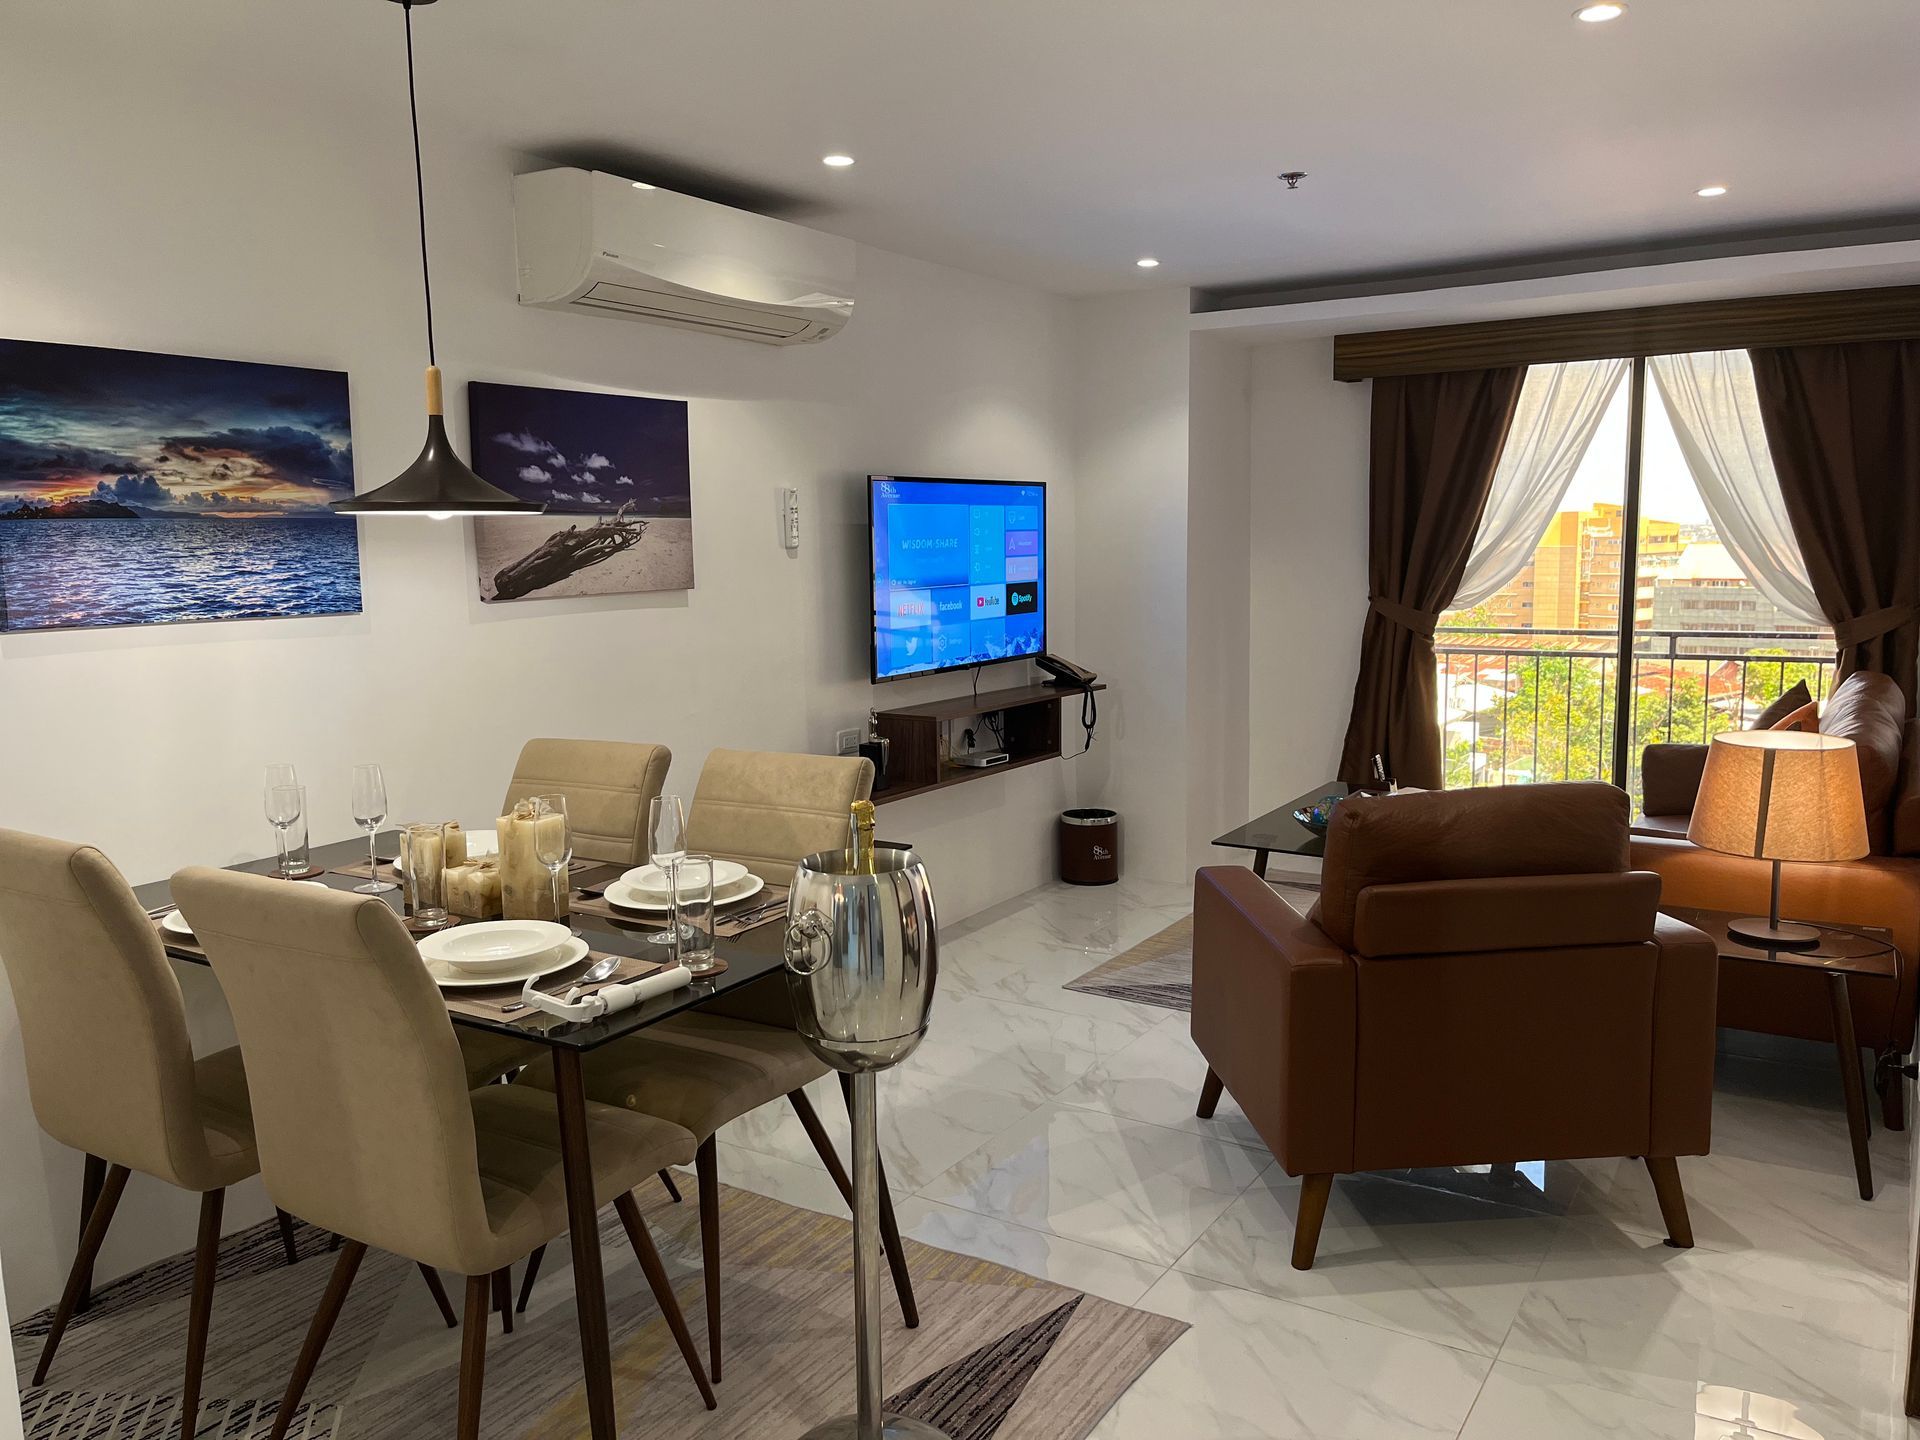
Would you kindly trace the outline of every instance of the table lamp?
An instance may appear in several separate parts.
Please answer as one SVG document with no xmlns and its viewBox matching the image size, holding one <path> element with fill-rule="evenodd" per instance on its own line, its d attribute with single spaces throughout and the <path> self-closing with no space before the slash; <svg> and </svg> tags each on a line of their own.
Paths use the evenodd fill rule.
<svg viewBox="0 0 1920 1440">
<path fill-rule="evenodd" d="M 1769 948 L 1806 948 L 1818 944 L 1819 932 L 1810 926 L 1781 923 L 1780 882 L 1782 861 L 1837 861 L 1858 859 L 1870 852 L 1855 743 L 1846 739 L 1812 733 L 1774 730 L 1727 732 L 1712 738 L 1687 837 L 1706 849 L 1772 861 L 1771 901 L 1767 918 L 1750 917 L 1729 921 L 1728 934 L 1748 943 Z"/>
</svg>

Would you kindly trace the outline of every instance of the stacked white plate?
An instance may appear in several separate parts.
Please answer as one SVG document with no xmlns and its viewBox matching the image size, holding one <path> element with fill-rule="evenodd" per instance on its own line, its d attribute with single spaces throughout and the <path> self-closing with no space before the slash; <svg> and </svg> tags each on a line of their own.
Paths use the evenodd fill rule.
<svg viewBox="0 0 1920 1440">
<path fill-rule="evenodd" d="M 589 946 L 560 923 L 532 920 L 505 920 L 464 924 L 421 938 L 418 949 L 432 976 L 441 986 L 479 986 L 515 983 L 553 973 L 585 958 Z"/>
<path fill-rule="evenodd" d="M 650 864 L 626 872 L 606 887 L 605 898 L 615 908 L 650 914 L 665 914 L 670 908 L 670 887 L 664 869 Z M 717 859 L 713 864 L 715 905 L 724 906 L 746 899 L 764 889 L 764 882 L 740 863 Z M 684 877 L 681 884 L 682 897 L 689 893 Z"/>
</svg>

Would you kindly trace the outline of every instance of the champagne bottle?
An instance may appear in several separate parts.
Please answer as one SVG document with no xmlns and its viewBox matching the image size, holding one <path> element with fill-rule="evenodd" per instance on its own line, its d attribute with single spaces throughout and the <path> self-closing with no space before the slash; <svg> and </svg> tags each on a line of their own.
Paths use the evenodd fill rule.
<svg viewBox="0 0 1920 1440">
<path fill-rule="evenodd" d="M 850 819 L 852 872 L 858 874 L 875 874 L 875 807 L 869 800 L 852 801 Z"/>
</svg>

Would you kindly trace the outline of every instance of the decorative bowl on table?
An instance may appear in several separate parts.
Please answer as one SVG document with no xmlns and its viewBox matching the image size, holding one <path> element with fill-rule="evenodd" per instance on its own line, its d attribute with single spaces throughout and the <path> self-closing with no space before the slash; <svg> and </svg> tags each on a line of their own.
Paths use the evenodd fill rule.
<svg viewBox="0 0 1920 1440">
<path fill-rule="evenodd" d="M 528 962 L 558 950 L 574 938 L 567 926 L 550 921 L 528 920 L 502 920 L 470 924 L 440 932 L 421 942 L 422 952 L 464 973 L 481 974 L 513 971 L 524 967 Z"/>
<path fill-rule="evenodd" d="M 1295 809 L 1292 813 L 1293 819 L 1315 833 L 1324 835 L 1328 828 L 1334 808 L 1346 797 L 1342 795 L 1327 794 L 1310 806 Z"/>
</svg>

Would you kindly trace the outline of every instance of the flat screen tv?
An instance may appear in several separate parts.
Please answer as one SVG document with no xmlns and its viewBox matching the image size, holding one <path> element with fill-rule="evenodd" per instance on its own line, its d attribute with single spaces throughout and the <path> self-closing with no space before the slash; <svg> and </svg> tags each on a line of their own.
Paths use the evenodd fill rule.
<svg viewBox="0 0 1920 1440">
<path fill-rule="evenodd" d="M 870 475 L 869 496 L 873 590 L 871 669 L 875 683 L 1033 657 L 1046 651 L 1046 509 L 1044 484 Z"/>
</svg>

